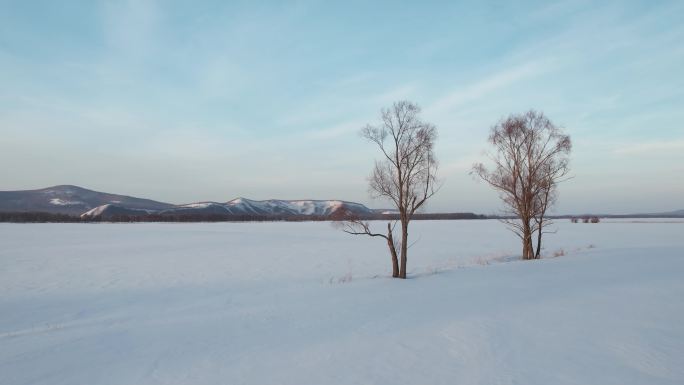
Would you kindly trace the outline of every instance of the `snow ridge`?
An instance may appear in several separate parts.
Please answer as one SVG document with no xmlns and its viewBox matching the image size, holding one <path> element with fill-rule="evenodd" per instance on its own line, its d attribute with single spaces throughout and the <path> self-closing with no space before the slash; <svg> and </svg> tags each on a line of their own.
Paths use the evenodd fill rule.
<svg viewBox="0 0 684 385">
<path fill-rule="evenodd" d="M 268 200 L 258 201 L 240 197 L 224 203 L 214 202 L 199 202 L 184 204 L 162 210 L 140 209 L 130 209 L 124 205 L 104 204 L 81 214 L 81 218 L 105 217 L 118 214 L 143 214 L 148 213 L 171 214 L 192 214 L 207 215 L 212 214 L 233 215 L 268 216 L 330 216 L 342 210 L 357 214 L 373 214 L 374 211 L 361 204 L 337 200 Z"/>
<path fill-rule="evenodd" d="M 53 198 L 48 202 L 53 205 L 61 206 L 78 205 L 83 205 L 84 203 L 80 201 L 74 201 L 66 200 L 58 198 Z"/>
<path fill-rule="evenodd" d="M 91 218 L 101 216 L 106 210 L 112 206 L 112 204 L 105 204 L 100 206 L 99 206 L 92 209 L 82 214 L 81 213 L 81 218 Z"/>
<path fill-rule="evenodd" d="M 325 216 L 330 215 L 341 209 L 345 208 L 356 213 L 365 213 L 369 214 L 373 212 L 363 205 L 356 203 L 348 202 L 337 200 L 269 200 L 257 201 L 239 197 L 226 203 L 225 206 L 231 213 L 241 213 L 263 215 L 302 215 Z"/>
</svg>

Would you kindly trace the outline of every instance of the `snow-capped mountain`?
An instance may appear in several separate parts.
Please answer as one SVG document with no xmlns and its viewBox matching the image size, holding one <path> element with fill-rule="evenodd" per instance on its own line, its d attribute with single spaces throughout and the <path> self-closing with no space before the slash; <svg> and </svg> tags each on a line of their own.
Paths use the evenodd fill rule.
<svg viewBox="0 0 684 385">
<path fill-rule="evenodd" d="M 94 218 L 98 217 L 105 218 L 117 215 L 142 215 L 155 213 L 162 215 L 220 215 L 284 217 L 291 216 L 330 216 L 335 214 L 348 213 L 363 215 L 369 215 L 375 212 L 361 204 L 336 200 L 269 200 L 259 201 L 242 198 L 238 198 L 225 203 L 211 202 L 202 202 L 179 205 L 161 210 L 149 210 L 133 209 L 114 204 L 105 204 L 82 214 L 81 218 Z"/>
<path fill-rule="evenodd" d="M 237 198 L 225 203 L 209 202 L 203 202 L 180 205 L 171 209 L 163 210 L 162 213 L 191 213 L 214 214 L 248 215 L 271 216 L 303 215 L 320 216 L 328 216 L 337 213 L 341 210 L 356 214 L 372 214 L 374 211 L 361 204 L 337 200 L 264 200 L 260 201 L 243 198 Z"/>
<path fill-rule="evenodd" d="M 42 212 L 78 215 L 103 205 L 109 204 L 131 209 L 143 209 L 156 211 L 175 207 L 171 204 L 122 195 L 99 192 L 72 185 L 60 185 L 47 188 L 35 190 L 7 191 L 0 191 L 0 212 Z"/>
<path fill-rule="evenodd" d="M 213 214 L 263 216 L 290 216 L 295 215 L 328 216 L 336 213 L 345 212 L 357 214 L 371 214 L 375 212 L 361 204 L 336 200 L 266 200 L 260 201 L 243 198 L 237 198 L 224 203 L 212 202 L 201 202 L 178 205 L 121 195 L 94 191 L 71 185 L 61 185 L 37 190 L 11 191 L 0 191 L 0 212 L 43 212 L 79 215 L 86 218 L 109 217 L 116 215 L 141 215 L 154 213 L 163 214 L 188 214 L 209 215 Z"/>
<path fill-rule="evenodd" d="M 10 191 L 0 191 L 0 212 L 43 212 L 79 215 L 83 218 L 104 218 L 120 215 L 143 215 L 148 214 L 175 215 L 235 215 L 258 216 L 328 216 L 338 213 L 348 213 L 364 215 L 373 214 L 374 211 L 361 204 L 337 200 L 266 200 L 260 201 L 243 198 L 237 198 L 224 203 L 214 202 L 201 202 L 178 205 L 121 195 L 99 192 L 69 185 L 62 185 L 38 190 Z"/>
</svg>

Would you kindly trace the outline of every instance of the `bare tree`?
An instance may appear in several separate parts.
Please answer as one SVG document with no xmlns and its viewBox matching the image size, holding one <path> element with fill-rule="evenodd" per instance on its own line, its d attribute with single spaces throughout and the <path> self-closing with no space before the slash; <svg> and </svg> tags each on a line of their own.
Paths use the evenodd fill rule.
<svg viewBox="0 0 684 385">
<path fill-rule="evenodd" d="M 571 139 L 541 113 L 532 110 L 520 115 L 512 115 L 501 121 L 492 128 L 489 141 L 495 147 L 495 153 L 489 156 L 495 165 L 490 171 L 482 163 L 474 165 L 473 172 L 499 192 L 506 208 L 506 214 L 515 218 L 503 220 L 523 242 L 523 259 L 539 259 L 542 242 L 542 236 L 550 222 L 546 215 L 547 211 L 557 200 L 557 184 L 565 179 L 569 171 L 569 154 L 571 150 Z M 533 235 L 537 235 L 536 250 L 533 244 Z"/>
<path fill-rule="evenodd" d="M 374 169 L 369 179 L 369 189 L 373 198 L 385 198 L 392 202 L 399 213 L 401 236 L 400 241 L 395 240 L 393 233 L 397 223 L 387 225 L 387 234 L 375 233 L 371 231 L 369 223 L 356 218 L 346 218 L 343 230 L 348 233 L 356 235 L 365 235 L 384 238 L 387 242 L 392 259 L 393 277 L 406 278 L 408 241 L 408 226 L 413 216 L 436 191 L 436 178 L 437 164 L 434 154 L 434 144 L 438 135 L 435 126 L 419 119 L 420 107 L 408 101 L 401 101 L 393 104 L 391 108 L 382 110 L 380 125 L 367 125 L 361 131 L 362 137 L 377 145 L 382 155 L 381 160 L 376 160 Z"/>
</svg>

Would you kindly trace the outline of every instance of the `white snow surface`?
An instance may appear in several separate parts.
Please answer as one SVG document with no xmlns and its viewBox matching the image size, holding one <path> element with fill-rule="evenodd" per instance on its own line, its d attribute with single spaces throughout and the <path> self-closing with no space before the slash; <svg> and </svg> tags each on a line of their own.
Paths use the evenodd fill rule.
<svg viewBox="0 0 684 385">
<path fill-rule="evenodd" d="M 113 204 L 105 204 L 96 207 L 87 211 L 80 215 L 81 218 L 94 217 L 96 217 L 102 214 L 105 210 L 109 208 Z"/>
<path fill-rule="evenodd" d="M 108 204 L 104 204 L 96 207 L 87 211 L 80 215 L 80 217 L 85 219 L 97 217 L 101 215 L 108 209 L 111 207 L 120 207 L 109 203 Z M 146 213 L 150 214 L 156 210 L 140 209 L 133 209 L 122 207 L 122 209 L 139 213 Z"/>
<path fill-rule="evenodd" d="M 546 236 L 545 260 L 518 262 L 519 241 L 497 221 L 412 221 L 409 231 L 414 244 L 409 251 L 409 280 L 388 279 L 389 257 L 383 239 L 347 235 L 325 223 L 103 224 L 0 224 L 0 384 L 575 384 L 684 384 L 684 222 L 639 220 L 580 224 L 559 221 L 557 233 Z"/>
<path fill-rule="evenodd" d="M 323 216 L 331 214 L 337 209 L 346 204 L 349 208 L 354 208 L 360 212 L 371 211 L 361 204 L 336 200 L 269 200 L 259 201 L 242 198 L 236 198 L 226 203 L 227 210 L 255 214 L 275 214 L 284 213 L 298 215 L 319 215 Z"/>
<path fill-rule="evenodd" d="M 50 199 L 50 204 L 61 206 L 75 205 L 79 205 L 84 203 L 80 201 L 73 201 L 65 200 L 58 198 L 54 198 Z"/>
<path fill-rule="evenodd" d="M 207 208 L 213 206 L 221 206 L 221 204 L 214 202 L 198 202 L 196 203 L 185 204 L 181 205 L 180 205 L 176 207 L 183 208 Z"/>
</svg>

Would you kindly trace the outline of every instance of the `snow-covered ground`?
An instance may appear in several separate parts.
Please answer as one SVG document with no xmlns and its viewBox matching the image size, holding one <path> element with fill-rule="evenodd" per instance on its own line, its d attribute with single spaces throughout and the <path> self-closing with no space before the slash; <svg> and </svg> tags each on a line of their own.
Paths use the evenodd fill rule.
<svg viewBox="0 0 684 385">
<path fill-rule="evenodd" d="M 408 281 L 388 279 L 389 256 L 382 240 L 346 235 L 327 223 L 144 224 L 0 224 L 0 384 L 546 384 L 684 384 L 684 222 L 668 223 L 616 221 L 588 225 L 558 221 L 558 233 L 547 235 L 547 256 L 564 252 L 564 256 L 529 262 L 511 260 L 521 249 L 516 238 L 497 221 L 416 221 L 411 224 L 410 237 L 418 242 L 410 248 Z"/>
</svg>

